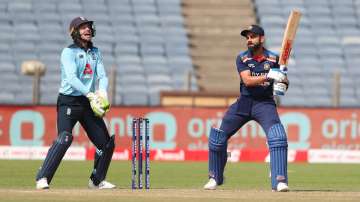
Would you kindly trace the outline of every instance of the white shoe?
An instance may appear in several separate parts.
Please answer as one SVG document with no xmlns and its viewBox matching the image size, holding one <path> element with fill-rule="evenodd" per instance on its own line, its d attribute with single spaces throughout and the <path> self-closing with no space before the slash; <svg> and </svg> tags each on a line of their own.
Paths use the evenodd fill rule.
<svg viewBox="0 0 360 202">
<path fill-rule="evenodd" d="M 277 186 L 277 191 L 280 192 L 288 192 L 289 190 L 289 188 L 287 184 L 283 182 L 279 182 Z"/>
<path fill-rule="evenodd" d="M 48 186 L 47 178 L 43 177 L 45 178 L 42 178 L 37 181 L 36 182 L 36 189 L 49 189 L 49 184 Z"/>
<path fill-rule="evenodd" d="M 207 190 L 215 190 L 217 186 L 217 183 L 215 179 L 214 178 L 210 178 L 208 182 L 204 185 L 204 189 Z"/>
<path fill-rule="evenodd" d="M 99 183 L 100 184 L 96 186 L 90 178 L 88 186 L 91 189 L 112 189 L 116 188 L 116 185 L 113 184 L 104 180 L 103 181 Z"/>
</svg>

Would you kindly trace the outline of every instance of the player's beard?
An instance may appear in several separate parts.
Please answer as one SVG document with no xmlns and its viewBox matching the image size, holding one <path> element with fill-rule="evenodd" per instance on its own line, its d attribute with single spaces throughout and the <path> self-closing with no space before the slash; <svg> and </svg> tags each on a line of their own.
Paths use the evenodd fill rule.
<svg viewBox="0 0 360 202">
<path fill-rule="evenodd" d="M 251 45 L 253 46 L 249 46 L 248 44 L 248 50 L 253 53 L 258 51 L 258 50 L 262 48 L 262 44 L 259 40 L 257 43 L 253 44 Z"/>
<path fill-rule="evenodd" d="M 92 33 L 91 32 L 89 33 L 84 34 L 86 33 L 82 34 L 80 34 L 80 39 L 85 42 L 91 42 L 92 38 Z"/>
<path fill-rule="evenodd" d="M 75 37 L 77 38 L 73 38 L 75 39 L 73 40 L 75 44 L 76 44 L 80 47 L 86 49 L 93 47 L 93 44 L 91 40 L 85 40 L 80 37 Z"/>
</svg>

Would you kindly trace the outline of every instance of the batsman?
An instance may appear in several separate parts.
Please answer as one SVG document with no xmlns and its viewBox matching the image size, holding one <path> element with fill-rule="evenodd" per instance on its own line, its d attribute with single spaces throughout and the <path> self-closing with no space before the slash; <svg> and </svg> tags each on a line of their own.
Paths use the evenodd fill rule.
<svg viewBox="0 0 360 202">
<path fill-rule="evenodd" d="M 73 44 L 63 49 L 61 56 L 61 82 L 57 104 L 57 137 L 50 148 L 45 159 L 36 176 L 36 189 L 48 189 L 55 173 L 62 159 L 73 140 L 72 130 L 78 121 L 85 130 L 90 140 L 97 148 L 95 156 L 94 165 L 88 184 L 89 188 L 98 189 L 111 189 L 116 187 L 112 183 L 105 181 L 105 179 L 115 147 L 114 136 L 110 136 L 106 126 L 102 117 L 108 112 L 110 107 L 107 96 L 107 91 L 108 81 L 99 49 L 93 46 L 92 39 L 95 35 L 94 21 L 90 21 L 83 17 L 76 17 L 71 22 L 69 28 L 69 33 L 73 40 Z M 98 87 L 96 89 L 96 83 L 98 83 Z"/>
<path fill-rule="evenodd" d="M 274 95 L 281 95 L 285 94 L 288 84 L 286 68 L 285 66 L 280 67 L 278 63 L 279 57 L 274 53 L 264 48 L 265 36 L 263 28 L 257 25 L 251 25 L 249 28 L 242 31 L 241 35 L 246 38 L 248 50 L 239 54 L 236 59 L 237 70 L 240 76 L 240 96 L 235 103 L 230 106 L 223 118 L 220 128 L 212 128 L 210 132 L 208 146 L 209 144 L 209 181 L 205 184 L 204 189 L 211 190 L 215 189 L 224 182 L 224 170 L 227 160 L 227 150 L 228 140 L 247 122 L 253 120 L 259 123 L 265 132 L 270 153 L 271 181 L 272 190 L 282 192 L 289 191 L 287 169 L 287 161 L 288 143 L 286 134 L 283 125 L 281 124 L 274 99 Z"/>
</svg>

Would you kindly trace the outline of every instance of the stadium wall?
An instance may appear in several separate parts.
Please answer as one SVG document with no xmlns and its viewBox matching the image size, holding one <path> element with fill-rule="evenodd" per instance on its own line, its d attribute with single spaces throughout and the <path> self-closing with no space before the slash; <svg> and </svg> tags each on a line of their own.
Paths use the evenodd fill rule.
<svg viewBox="0 0 360 202">
<path fill-rule="evenodd" d="M 133 117 L 146 117 L 150 119 L 151 159 L 156 160 L 184 160 L 207 161 L 207 140 L 210 128 L 219 126 L 226 108 L 158 107 L 113 107 L 105 119 L 111 134 L 115 134 L 117 147 L 113 159 L 122 160 L 128 160 L 130 156 L 131 121 Z M 279 114 L 288 134 L 289 144 L 289 162 L 329 162 L 360 163 L 360 109 L 352 108 L 343 109 L 325 108 L 279 108 Z M 0 106 L 0 159 L 41 159 L 45 157 L 48 147 L 56 137 L 56 108 L 52 106 Z M 233 136 L 229 144 L 230 161 L 236 162 L 241 161 L 268 161 L 268 155 L 265 135 L 259 125 L 254 122 L 250 122 Z M 73 130 L 74 140 L 72 146 L 68 152 L 66 159 L 83 160 L 93 158 L 94 148 L 79 125 Z"/>
</svg>

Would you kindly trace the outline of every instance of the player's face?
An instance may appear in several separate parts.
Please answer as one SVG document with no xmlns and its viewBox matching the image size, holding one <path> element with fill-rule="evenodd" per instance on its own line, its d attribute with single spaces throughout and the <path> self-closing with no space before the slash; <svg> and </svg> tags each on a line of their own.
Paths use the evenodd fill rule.
<svg viewBox="0 0 360 202">
<path fill-rule="evenodd" d="M 80 37 L 81 39 L 85 41 L 90 42 L 92 38 L 92 33 L 91 24 L 87 23 L 80 25 L 79 29 Z"/>
<path fill-rule="evenodd" d="M 252 49 L 257 49 L 261 47 L 262 43 L 262 37 L 260 35 L 250 32 L 247 35 L 247 46 L 248 48 L 254 50 Z"/>
</svg>

